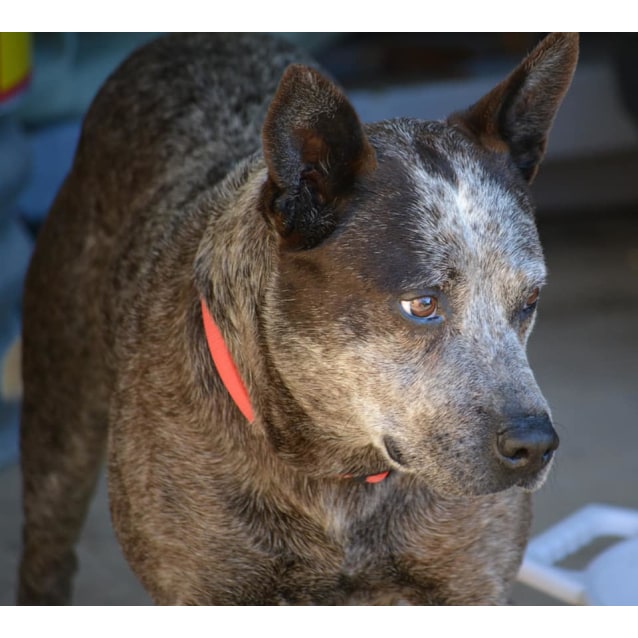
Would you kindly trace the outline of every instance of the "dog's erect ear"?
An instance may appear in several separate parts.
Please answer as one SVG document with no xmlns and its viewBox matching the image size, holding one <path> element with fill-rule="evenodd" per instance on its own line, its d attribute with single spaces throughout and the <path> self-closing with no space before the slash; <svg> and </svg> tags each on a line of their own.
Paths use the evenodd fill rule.
<svg viewBox="0 0 638 638">
<path fill-rule="evenodd" d="M 269 181 L 264 192 L 264 206 L 266 215 L 273 219 L 280 234 L 290 248 L 307 248 L 316 245 L 334 230 L 338 219 L 340 203 L 350 190 L 358 175 L 374 168 L 376 164 L 374 152 L 367 139 L 357 115 L 349 102 L 337 87 L 315 70 L 301 65 L 291 65 L 285 71 L 267 114 L 262 133 L 263 152 L 268 169 Z"/>
<path fill-rule="evenodd" d="M 470 130 L 484 146 L 493 150 L 509 152 L 514 162 L 528 182 L 532 182 L 545 151 L 549 131 L 559 106 L 570 84 L 578 58 L 578 33 L 552 33 L 542 40 L 518 67 L 502 82 L 467 111 L 455 114 L 450 118 L 450 122 L 459 124 Z"/>
</svg>

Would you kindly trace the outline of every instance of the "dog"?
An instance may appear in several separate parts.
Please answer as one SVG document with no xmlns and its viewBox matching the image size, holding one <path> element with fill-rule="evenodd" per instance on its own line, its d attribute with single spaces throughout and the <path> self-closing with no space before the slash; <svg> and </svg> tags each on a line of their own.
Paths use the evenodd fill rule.
<svg viewBox="0 0 638 638">
<path fill-rule="evenodd" d="M 136 52 L 106 81 L 86 115 L 74 162 L 39 235 L 24 289 L 21 448 L 24 506 L 23 549 L 19 570 L 19 604 L 67 604 L 71 598 L 76 543 L 103 459 L 107 456 L 111 515 L 118 540 L 131 567 L 156 604 L 506 604 L 530 531 L 530 493 L 543 483 L 558 443 L 549 410 L 524 353 L 546 273 L 529 188 L 545 151 L 548 133 L 578 61 L 577 35 L 548 34 L 505 80 L 467 110 L 436 122 L 402 118 L 363 125 L 342 90 L 303 53 L 266 35 L 167 35 Z"/>
</svg>

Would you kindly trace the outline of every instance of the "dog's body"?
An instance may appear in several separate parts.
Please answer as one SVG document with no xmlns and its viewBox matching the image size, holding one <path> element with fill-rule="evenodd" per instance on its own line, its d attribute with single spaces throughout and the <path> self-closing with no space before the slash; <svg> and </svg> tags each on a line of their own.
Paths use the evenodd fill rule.
<svg viewBox="0 0 638 638">
<path fill-rule="evenodd" d="M 76 542 L 107 442 L 112 520 L 127 558 L 156 603 L 504 603 L 520 562 L 529 527 L 529 490 L 541 483 L 557 441 L 524 353 L 544 268 L 527 187 L 543 154 L 546 134 L 576 64 L 577 38 L 562 35 L 548 37 L 511 77 L 470 110 L 443 123 L 398 120 L 362 127 L 348 102 L 330 82 L 308 67 L 286 65 L 304 60 L 289 47 L 262 36 L 169 36 L 136 53 L 107 82 L 88 113 L 74 164 L 38 240 L 26 287 L 24 304 L 22 461 L 24 478 L 25 522 L 19 602 L 54 603 L 69 600 Z M 209 311 L 221 331 L 249 395 L 249 420 L 235 405 L 211 358 L 202 322 Z"/>
</svg>

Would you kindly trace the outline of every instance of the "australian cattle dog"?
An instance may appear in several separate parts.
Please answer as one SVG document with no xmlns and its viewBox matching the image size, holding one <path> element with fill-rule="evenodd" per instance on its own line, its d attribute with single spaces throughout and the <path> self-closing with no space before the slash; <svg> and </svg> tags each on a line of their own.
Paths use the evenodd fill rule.
<svg viewBox="0 0 638 638">
<path fill-rule="evenodd" d="M 547 135 L 578 61 L 577 35 L 549 34 L 504 81 L 472 106 L 440 122 L 401 118 L 363 125 L 345 95 L 305 54 L 266 35 L 186 35 L 166 35 L 133 54 L 106 82 L 87 113 L 73 166 L 38 237 L 24 293 L 22 454 L 24 530 L 18 602 L 29 604 L 69 602 L 76 543 L 104 456 L 107 460 L 112 521 L 121 547 L 133 570 L 156 604 L 498 604 L 506 602 L 525 547 L 530 521 L 530 493 L 543 482 L 558 444 L 547 404 L 529 367 L 525 348 L 546 274 L 529 188 L 545 151 Z"/>
</svg>

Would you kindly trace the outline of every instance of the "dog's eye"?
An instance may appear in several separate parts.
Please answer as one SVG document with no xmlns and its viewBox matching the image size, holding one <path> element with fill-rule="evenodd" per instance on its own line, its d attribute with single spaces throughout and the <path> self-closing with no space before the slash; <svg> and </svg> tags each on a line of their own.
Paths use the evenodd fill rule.
<svg viewBox="0 0 638 638">
<path fill-rule="evenodd" d="M 529 312 L 533 311 L 536 307 L 539 299 L 540 291 L 539 287 L 535 287 L 526 300 L 523 309 L 524 312 Z"/>
<path fill-rule="evenodd" d="M 436 297 L 429 295 L 426 295 L 409 300 L 402 300 L 400 303 L 403 312 L 411 318 L 414 318 L 420 320 L 432 320 L 438 318 L 437 312 L 438 306 L 438 301 Z"/>
</svg>

